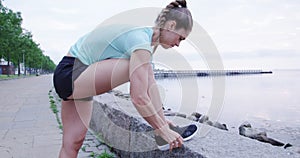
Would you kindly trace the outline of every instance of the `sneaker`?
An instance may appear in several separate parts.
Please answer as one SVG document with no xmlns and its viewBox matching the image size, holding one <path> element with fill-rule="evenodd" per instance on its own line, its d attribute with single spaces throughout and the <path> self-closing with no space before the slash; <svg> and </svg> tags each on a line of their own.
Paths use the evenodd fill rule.
<svg viewBox="0 0 300 158">
<path fill-rule="evenodd" d="M 190 124 L 190 125 L 182 127 L 176 126 L 171 126 L 170 124 L 170 130 L 171 128 L 174 132 L 175 131 L 181 135 L 183 139 L 183 141 L 187 141 L 191 139 L 191 138 L 195 136 L 198 130 L 198 129 L 197 125 L 193 124 Z"/>
<path fill-rule="evenodd" d="M 193 124 L 186 126 L 182 127 L 176 126 L 171 126 L 170 124 L 170 130 L 171 128 L 174 132 L 175 131 L 181 135 L 183 139 L 183 141 L 187 141 L 191 139 L 191 138 L 195 136 L 198 130 L 198 127 L 194 124 Z M 164 151 L 169 149 L 169 144 L 164 139 L 157 135 L 155 135 L 155 139 L 158 149 Z"/>
</svg>

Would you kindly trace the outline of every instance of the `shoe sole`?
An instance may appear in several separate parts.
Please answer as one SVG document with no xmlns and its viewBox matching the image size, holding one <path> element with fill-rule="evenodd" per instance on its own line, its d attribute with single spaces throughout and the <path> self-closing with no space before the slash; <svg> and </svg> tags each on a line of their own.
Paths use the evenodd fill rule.
<svg viewBox="0 0 300 158">
<path fill-rule="evenodd" d="M 170 147 L 170 146 L 171 145 L 167 144 L 162 146 L 157 146 L 159 150 L 164 151 L 168 150 Z"/>
<path fill-rule="evenodd" d="M 197 133 L 199 129 L 197 125 L 193 124 L 190 125 L 195 125 L 197 128 L 195 132 L 191 135 L 188 137 L 183 139 L 184 142 L 189 140 L 193 138 Z M 165 151 L 169 149 L 170 147 L 170 145 L 168 144 L 164 144 L 166 145 L 158 146 L 157 144 L 158 149 L 162 151 Z"/>
</svg>

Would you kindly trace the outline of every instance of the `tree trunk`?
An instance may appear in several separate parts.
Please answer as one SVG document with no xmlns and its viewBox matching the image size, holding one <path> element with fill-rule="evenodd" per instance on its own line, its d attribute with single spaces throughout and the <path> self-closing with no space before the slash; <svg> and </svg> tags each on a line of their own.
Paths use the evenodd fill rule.
<svg viewBox="0 0 300 158">
<path fill-rule="evenodd" d="M 8 66 L 7 71 L 7 75 L 9 78 L 10 74 L 10 53 L 8 51 L 8 59 L 7 68 Z"/>
<path fill-rule="evenodd" d="M 20 76 L 20 58 L 18 58 L 18 76 Z"/>
</svg>

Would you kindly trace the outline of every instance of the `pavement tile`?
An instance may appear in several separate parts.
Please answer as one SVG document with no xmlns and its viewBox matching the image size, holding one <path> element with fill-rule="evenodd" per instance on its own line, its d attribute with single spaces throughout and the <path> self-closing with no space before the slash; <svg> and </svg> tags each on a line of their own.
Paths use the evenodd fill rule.
<svg viewBox="0 0 300 158">
<path fill-rule="evenodd" d="M 36 120 L 27 120 L 25 121 L 17 121 L 13 122 L 13 126 L 12 124 L 11 129 L 21 129 L 30 128 L 34 128 L 36 123 Z"/>
<path fill-rule="evenodd" d="M 7 158 L 11 157 L 18 158 L 41 158 L 39 157 L 50 158 L 58 157 L 62 136 L 61 131 L 58 127 L 55 116 L 50 109 L 48 94 L 49 90 L 52 89 L 52 75 L 44 75 L 37 77 L 33 77 L 22 79 L 4 81 L 0 81 L 0 122 L 0 157 Z"/>
<path fill-rule="evenodd" d="M 2 122 L 1 120 L 0 125 L 0 130 L 7 130 L 11 128 L 12 124 L 9 122 Z"/>
<path fill-rule="evenodd" d="M 34 137 L 33 141 L 34 139 L 33 146 L 34 148 L 39 147 L 47 146 L 56 145 L 60 145 L 61 143 L 62 136 L 58 136 L 57 134 L 54 134 L 50 135 L 46 135 L 34 136 Z"/>
</svg>

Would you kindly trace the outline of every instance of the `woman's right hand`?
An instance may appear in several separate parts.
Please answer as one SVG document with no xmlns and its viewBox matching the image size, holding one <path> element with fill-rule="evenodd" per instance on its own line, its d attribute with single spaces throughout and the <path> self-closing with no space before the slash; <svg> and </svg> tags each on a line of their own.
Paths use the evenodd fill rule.
<svg viewBox="0 0 300 158">
<path fill-rule="evenodd" d="M 156 129 L 156 134 L 160 135 L 163 139 L 169 143 L 170 147 L 170 151 L 172 151 L 172 149 L 180 147 L 183 145 L 183 137 L 182 139 L 181 135 L 174 131 L 170 129 L 168 123 L 166 127 L 166 125 L 163 127 L 159 129 Z"/>
</svg>

